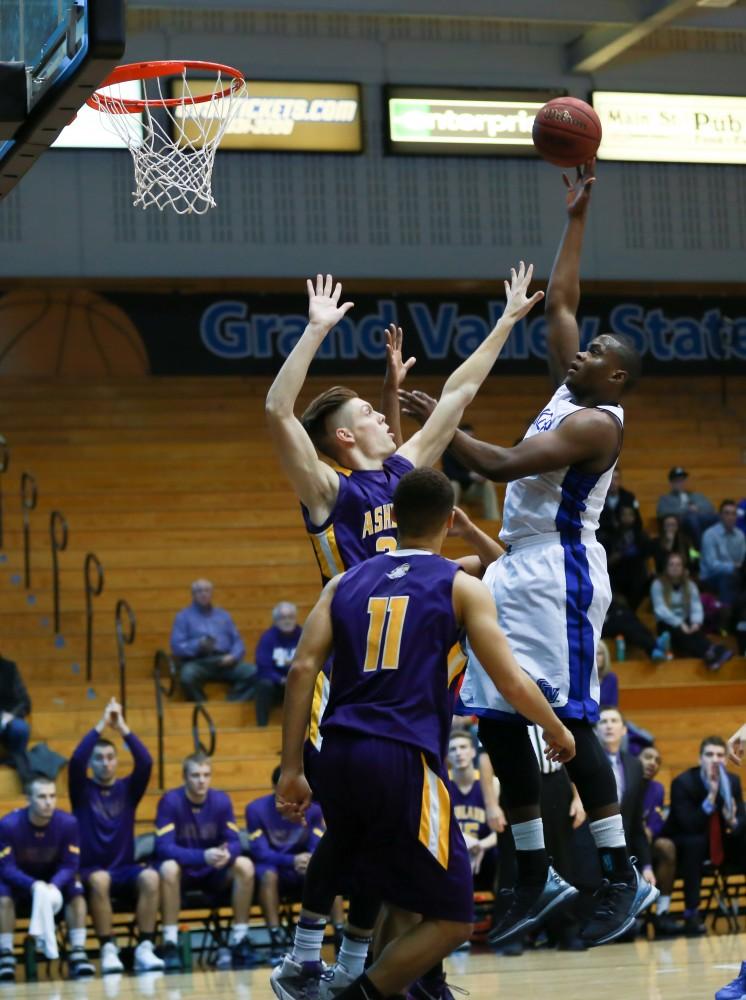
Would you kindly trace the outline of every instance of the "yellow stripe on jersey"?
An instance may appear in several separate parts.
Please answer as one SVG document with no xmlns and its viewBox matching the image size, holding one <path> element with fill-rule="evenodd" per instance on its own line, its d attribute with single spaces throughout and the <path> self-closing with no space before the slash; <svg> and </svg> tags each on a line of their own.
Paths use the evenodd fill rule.
<svg viewBox="0 0 746 1000">
<path fill-rule="evenodd" d="M 257 829 L 249 832 L 248 836 L 250 841 L 253 841 L 264 835 L 262 829 Z"/>
<path fill-rule="evenodd" d="M 467 661 L 467 657 L 463 652 L 459 643 L 455 643 L 449 652 L 448 659 L 448 683 L 449 687 L 453 682 L 465 668 Z"/>
<path fill-rule="evenodd" d="M 449 860 L 450 811 L 450 800 L 446 786 L 437 774 L 429 767 L 422 753 L 423 775 L 423 786 L 419 836 L 419 840 L 443 868 L 447 868 Z"/>
<path fill-rule="evenodd" d="M 0 851 L 0 859 L 1 859 L 11 854 L 11 849 L 10 847 L 6 847 L 1 850 Z"/>
<path fill-rule="evenodd" d="M 345 568 L 338 548 L 333 524 L 323 532 L 315 533 L 309 533 L 317 560 L 324 576 L 331 578 L 343 572 Z"/>
<path fill-rule="evenodd" d="M 239 828 L 235 822 L 228 821 L 226 825 L 229 829 L 237 833 L 239 833 Z"/>
<path fill-rule="evenodd" d="M 313 834 L 319 837 L 323 836 L 325 831 L 323 829 L 317 828 L 313 828 L 313 831 L 312 829 Z"/>
<path fill-rule="evenodd" d="M 329 699 L 330 684 L 329 680 L 323 672 L 319 672 L 316 682 L 313 697 L 309 727 L 309 740 L 316 749 L 320 751 L 323 740 L 319 731 L 319 726 Z"/>
<path fill-rule="evenodd" d="M 80 848 L 77 846 L 73 844 L 69 844 L 68 847 L 69 851 L 74 854 L 80 854 Z"/>
<path fill-rule="evenodd" d="M 176 825 L 174 823 L 170 823 L 160 829 L 156 828 L 156 835 L 159 837 L 164 835 L 174 830 Z"/>
<path fill-rule="evenodd" d="M 347 477 L 351 476 L 353 470 L 336 464 L 337 463 L 331 463 L 331 467 L 338 473 Z"/>
</svg>

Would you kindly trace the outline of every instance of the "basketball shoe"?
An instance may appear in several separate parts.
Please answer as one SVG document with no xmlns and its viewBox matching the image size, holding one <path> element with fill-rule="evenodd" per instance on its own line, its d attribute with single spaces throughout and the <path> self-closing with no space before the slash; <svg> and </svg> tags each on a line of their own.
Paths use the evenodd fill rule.
<svg viewBox="0 0 746 1000">
<path fill-rule="evenodd" d="M 581 931 L 581 939 L 591 946 L 606 944 L 622 936 L 633 927 L 637 916 L 658 899 L 660 893 L 658 889 L 644 880 L 635 865 L 636 859 L 630 858 L 633 865 L 633 877 L 628 881 L 612 882 L 606 879 L 597 891 L 595 908 L 589 922 Z"/>
<path fill-rule="evenodd" d="M 498 947 L 539 927 L 551 913 L 566 905 L 578 895 L 578 890 L 563 879 L 552 866 L 549 866 L 546 882 L 541 886 L 517 886 L 512 892 L 512 899 L 507 910 L 488 935 L 488 942 L 493 948 Z"/>
<path fill-rule="evenodd" d="M 321 979 L 323 970 L 323 962 L 308 962 L 300 963 L 293 961 L 289 954 L 284 957 L 281 964 L 275 967 L 270 976 L 270 985 L 278 1000 L 319 1000 Z"/>
<path fill-rule="evenodd" d="M 731 982 L 719 990 L 715 995 L 715 1000 L 742 1000 L 746 995 L 746 962 L 742 962 L 739 975 Z"/>
</svg>

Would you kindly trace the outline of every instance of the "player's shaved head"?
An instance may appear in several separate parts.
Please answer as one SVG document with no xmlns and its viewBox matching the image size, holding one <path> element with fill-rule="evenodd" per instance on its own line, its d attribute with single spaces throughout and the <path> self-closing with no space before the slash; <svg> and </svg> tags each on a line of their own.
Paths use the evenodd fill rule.
<svg viewBox="0 0 746 1000">
<path fill-rule="evenodd" d="M 610 349 L 617 358 L 621 367 L 627 374 L 624 386 L 625 392 L 633 387 L 640 378 L 642 367 L 641 358 L 632 338 L 624 334 L 604 334 Z"/>
<path fill-rule="evenodd" d="M 431 468 L 418 468 L 404 475 L 397 485 L 393 498 L 394 510 L 400 538 L 423 538 L 435 535 L 444 527 L 453 510 L 455 503 L 455 495 L 450 482 L 442 472 Z"/>
<path fill-rule="evenodd" d="M 318 395 L 309 405 L 301 416 L 301 422 L 317 450 L 331 458 L 336 459 L 334 444 L 334 431 L 336 427 L 332 418 L 339 413 L 343 406 L 351 400 L 358 398 L 354 391 L 344 386 L 335 386 Z"/>
</svg>

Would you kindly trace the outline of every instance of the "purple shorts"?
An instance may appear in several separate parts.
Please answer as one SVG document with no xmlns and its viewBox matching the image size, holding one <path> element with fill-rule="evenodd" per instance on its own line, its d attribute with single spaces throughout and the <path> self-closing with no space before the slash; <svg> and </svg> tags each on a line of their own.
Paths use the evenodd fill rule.
<svg viewBox="0 0 746 1000">
<path fill-rule="evenodd" d="M 231 881 L 230 871 L 232 866 L 230 865 L 222 869 L 215 869 L 208 866 L 197 869 L 183 868 L 181 872 L 181 889 L 182 893 L 192 890 L 197 890 L 211 897 L 217 898 L 223 896 L 230 887 Z"/>
<path fill-rule="evenodd" d="M 0 881 L 0 897 L 10 897 L 16 902 L 31 904 L 32 896 L 31 890 L 17 889 Z M 65 904 L 71 902 L 74 898 L 84 895 L 84 890 L 82 884 L 77 880 L 66 884 L 61 890 L 61 893 Z"/>
<path fill-rule="evenodd" d="M 129 865 L 123 865 L 118 867 L 105 869 L 99 868 L 88 868 L 80 871 L 80 877 L 83 883 L 87 884 L 90 877 L 95 871 L 104 870 L 109 874 L 111 880 L 110 887 L 110 893 L 120 893 L 124 891 L 135 891 L 137 879 L 142 872 L 148 870 L 150 866 L 143 864 L 134 863 Z"/>
<path fill-rule="evenodd" d="M 346 893 L 358 891 L 373 893 L 386 902 L 433 919 L 468 922 L 473 920 L 472 876 L 467 848 L 455 818 L 447 789 L 447 776 L 443 764 L 427 758 L 419 747 L 350 731 L 327 731 L 315 769 L 315 786 L 327 825 L 327 833 L 334 843 L 340 889 Z"/>
<path fill-rule="evenodd" d="M 292 895 L 300 897 L 302 893 L 304 882 L 304 875 L 301 874 L 287 868 L 283 868 L 270 864 L 255 863 L 256 879 L 257 883 L 261 882 L 263 876 L 268 872 L 274 872 L 278 875 L 279 881 L 279 894 L 288 896 Z"/>
</svg>

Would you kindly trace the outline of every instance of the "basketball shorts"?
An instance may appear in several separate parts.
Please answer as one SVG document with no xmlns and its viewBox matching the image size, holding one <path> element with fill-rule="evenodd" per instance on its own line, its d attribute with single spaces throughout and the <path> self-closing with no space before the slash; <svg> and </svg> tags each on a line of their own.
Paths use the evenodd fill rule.
<svg viewBox="0 0 746 1000">
<path fill-rule="evenodd" d="M 483 579 L 496 601 L 499 623 L 520 666 L 534 679 L 549 703 L 560 717 L 598 721 L 599 683 L 596 662 L 596 653 L 603 623 L 611 598 L 605 551 L 592 534 L 578 541 L 562 542 L 559 532 L 531 537 L 512 545 L 507 553 L 489 567 Z M 515 709 L 499 693 L 470 649 L 466 676 L 460 692 L 459 712 L 487 717 L 516 717 Z"/>
<path fill-rule="evenodd" d="M 0 897 L 9 897 L 18 903 L 26 904 L 30 904 L 32 900 L 32 894 L 31 889 L 21 889 L 11 886 L 0 880 Z M 84 890 L 80 881 L 76 880 L 68 883 L 60 890 L 65 904 L 70 903 L 74 898 L 84 895 Z"/>
<path fill-rule="evenodd" d="M 299 873 L 292 869 L 286 867 L 282 868 L 275 865 L 269 864 L 255 863 L 256 882 L 260 883 L 263 876 L 268 872 L 274 872 L 278 875 L 279 885 L 279 892 L 281 896 L 298 896 L 302 893 L 304 881 L 304 875 Z"/>
<path fill-rule="evenodd" d="M 325 837 L 332 837 L 337 860 L 337 885 L 343 893 L 366 892 L 398 907 L 434 919 L 469 922 L 473 919 L 472 877 L 467 849 L 453 812 L 447 788 L 447 775 L 442 763 L 428 759 L 416 746 L 351 731 L 333 730 L 326 732 L 315 772 L 315 786 L 327 826 Z"/>
<path fill-rule="evenodd" d="M 81 881 L 86 885 L 91 875 L 96 871 L 103 870 L 107 871 L 110 877 L 110 893 L 117 894 L 136 892 L 137 877 L 151 866 L 140 863 L 133 863 L 112 868 L 92 868 L 81 870 L 80 875 Z"/>
</svg>

